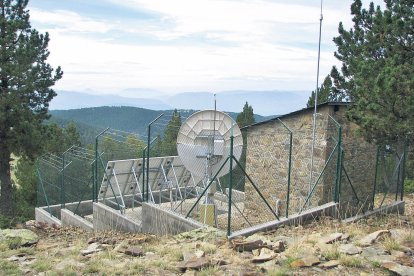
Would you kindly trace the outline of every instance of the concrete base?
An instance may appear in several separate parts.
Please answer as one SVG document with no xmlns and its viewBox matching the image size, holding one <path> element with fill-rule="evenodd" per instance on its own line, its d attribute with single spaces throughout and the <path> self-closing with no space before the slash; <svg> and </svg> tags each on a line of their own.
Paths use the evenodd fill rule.
<svg viewBox="0 0 414 276">
<path fill-rule="evenodd" d="M 103 230 L 115 230 L 123 232 L 141 232 L 142 229 L 140 221 L 134 221 L 122 214 L 118 211 L 111 208 L 101 203 L 93 203 L 93 226 L 94 230 L 98 231 Z"/>
<path fill-rule="evenodd" d="M 325 216 L 337 217 L 338 203 L 331 202 L 308 210 L 307 210 L 300 214 L 296 214 L 291 216 L 287 218 L 280 218 L 280 220 L 277 220 L 258 225 L 241 230 L 235 232 L 229 236 L 229 239 L 241 236 L 249 236 L 255 233 L 265 231 L 276 229 L 282 225 L 294 225 L 303 224 L 314 219 L 318 217 Z"/>
<path fill-rule="evenodd" d="M 94 228 L 92 223 L 81 217 L 66 209 L 62 209 L 61 212 L 61 222 L 63 226 L 67 226 L 65 225 L 78 227 L 80 228 L 89 231 L 93 231 Z"/>
<path fill-rule="evenodd" d="M 143 232 L 147 233 L 151 233 L 159 235 L 173 235 L 203 227 L 204 225 L 190 218 L 186 218 L 181 216 L 176 213 L 169 210 L 162 209 L 156 205 L 152 204 L 144 203 L 142 205 L 142 212 L 143 216 L 142 221 L 143 229 L 142 227 Z"/>
<path fill-rule="evenodd" d="M 403 201 L 398 201 L 389 205 L 378 208 L 371 211 L 368 211 L 362 214 L 343 220 L 342 221 L 346 223 L 355 222 L 359 220 L 373 215 L 384 214 L 396 213 L 397 214 L 404 214 L 405 210 L 405 202 Z"/>
<path fill-rule="evenodd" d="M 56 217 L 53 216 L 45 210 L 44 209 L 43 207 L 38 207 L 36 208 L 35 209 L 35 220 L 38 222 L 45 223 L 51 225 L 56 225 L 60 226 L 62 225 L 60 220 Z"/>
</svg>

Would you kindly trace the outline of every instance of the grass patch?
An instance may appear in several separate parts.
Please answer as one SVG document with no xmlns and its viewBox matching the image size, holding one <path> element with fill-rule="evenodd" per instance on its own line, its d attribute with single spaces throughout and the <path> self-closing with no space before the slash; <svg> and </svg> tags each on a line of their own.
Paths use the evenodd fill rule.
<svg viewBox="0 0 414 276">
<path fill-rule="evenodd" d="M 284 268 L 280 269 L 272 269 L 268 271 L 267 270 L 267 275 L 272 276 L 286 276 L 291 275 L 291 274 L 288 269 Z"/>
<path fill-rule="evenodd" d="M 218 275 L 221 272 L 218 266 L 208 266 L 208 267 L 201 269 L 197 274 L 197 275 L 202 276 Z"/>
<path fill-rule="evenodd" d="M 390 252 L 393 250 L 399 251 L 400 249 L 401 251 L 401 247 L 400 243 L 390 237 L 385 237 L 383 241 L 382 240 L 382 244 L 387 251 Z"/>
<path fill-rule="evenodd" d="M 216 253 L 217 249 L 217 247 L 215 245 L 211 244 L 203 244 L 200 249 L 201 250 L 205 252 L 207 254 L 212 254 Z"/>
<path fill-rule="evenodd" d="M 1 260 L 0 258 L 0 274 L 3 275 L 21 275 L 23 274 L 19 268 L 17 264 L 11 262 L 6 260 Z"/>
<path fill-rule="evenodd" d="M 329 261 L 332 260 L 337 260 L 339 259 L 341 255 L 339 251 L 335 248 L 334 249 L 322 252 L 322 256 L 327 260 Z"/>
<path fill-rule="evenodd" d="M 49 270 L 53 267 L 51 262 L 50 259 L 42 258 L 38 258 L 34 263 L 29 266 L 34 269 L 38 272 L 44 272 Z"/>
<path fill-rule="evenodd" d="M 363 263 L 361 259 L 353 256 L 341 255 L 341 257 L 339 259 L 340 264 L 347 267 L 360 268 L 364 267 L 363 266 Z"/>
</svg>

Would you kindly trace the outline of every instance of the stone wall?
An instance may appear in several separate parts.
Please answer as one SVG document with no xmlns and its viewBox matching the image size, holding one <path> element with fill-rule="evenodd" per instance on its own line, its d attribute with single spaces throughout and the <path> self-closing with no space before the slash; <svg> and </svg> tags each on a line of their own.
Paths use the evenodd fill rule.
<svg viewBox="0 0 414 276">
<path fill-rule="evenodd" d="M 339 128 L 337 122 L 342 126 L 342 140 L 345 153 L 344 166 L 361 201 L 367 202 L 371 192 L 374 179 L 375 167 L 375 157 L 376 147 L 366 142 L 358 136 L 356 125 L 346 120 L 345 113 L 347 106 L 343 105 L 331 105 L 325 104 L 318 107 L 317 122 L 315 140 L 312 181 L 310 183 L 311 165 L 313 109 L 306 109 L 280 117 L 284 124 L 289 127 L 293 134 L 291 173 L 291 185 L 289 214 L 297 213 L 302 207 L 310 190 L 321 174 L 321 176 L 308 205 L 304 209 L 321 205 L 328 202 L 333 201 L 337 172 L 338 150 L 337 146 Z M 258 187 L 268 202 L 278 210 L 280 215 L 285 215 L 288 178 L 289 144 L 289 133 L 280 121 L 272 120 L 267 122 L 249 127 L 247 131 L 246 160 L 246 171 Z M 258 210 L 260 198 L 247 180 L 245 185 L 246 199 L 246 208 L 252 210 Z M 355 205 L 355 196 L 348 181 L 343 172 L 341 201 Z M 321 173 L 327 162 L 324 174 Z M 277 200 L 280 205 L 277 208 Z"/>
<path fill-rule="evenodd" d="M 375 172 L 377 148 L 376 144 L 371 144 L 365 141 L 358 133 L 358 126 L 355 124 L 348 121 L 345 116 L 346 106 L 339 106 L 339 108 L 334 114 L 335 119 L 342 125 L 342 142 L 344 151 L 343 166 L 349 177 L 349 181 L 344 172 L 342 170 L 341 193 L 340 199 L 341 201 L 341 212 L 343 216 L 347 216 L 356 214 L 366 210 L 370 207 L 372 197 L 372 193 L 375 179 Z M 355 193 L 360 201 L 359 204 L 356 198 Z M 355 192 L 351 189 L 354 188 Z"/>
</svg>

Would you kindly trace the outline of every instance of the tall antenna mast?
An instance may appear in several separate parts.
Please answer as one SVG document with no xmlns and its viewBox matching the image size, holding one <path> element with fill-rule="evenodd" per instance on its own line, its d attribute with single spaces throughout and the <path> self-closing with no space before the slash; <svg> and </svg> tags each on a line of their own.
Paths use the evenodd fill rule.
<svg viewBox="0 0 414 276">
<path fill-rule="evenodd" d="M 320 5 L 320 15 L 319 34 L 318 55 L 317 66 L 317 70 L 316 87 L 314 101 L 313 125 L 312 136 L 311 160 L 310 176 L 309 187 L 309 194 L 312 190 L 313 178 L 314 156 L 315 140 L 316 126 L 316 122 L 317 106 L 318 102 L 319 80 L 320 62 L 321 40 L 322 27 L 323 15 L 323 0 L 321 0 Z"/>
</svg>

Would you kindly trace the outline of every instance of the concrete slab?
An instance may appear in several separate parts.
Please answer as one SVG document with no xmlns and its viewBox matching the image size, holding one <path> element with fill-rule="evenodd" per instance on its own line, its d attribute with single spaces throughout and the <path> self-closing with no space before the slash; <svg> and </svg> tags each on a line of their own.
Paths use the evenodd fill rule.
<svg viewBox="0 0 414 276">
<path fill-rule="evenodd" d="M 397 201 L 387 206 L 383 206 L 379 208 L 369 211 L 366 212 L 362 214 L 357 215 L 353 217 L 348 218 L 342 221 L 346 223 L 355 222 L 359 220 L 373 215 L 384 214 L 396 213 L 399 214 L 404 214 L 405 208 L 405 202 L 403 201 Z"/>
<path fill-rule="evenodd" d="M 135 221 L 122 214 L 118 211 L 98 202 L 99 203 L 93 203 L 93 226 L 96 231 L 103 230 L 115 230 L 125 232 L 141 232 L 142 229 L 140 221 Z"/>
<path fill-rule="evenodd" d="M 37 207 L 36 209 L 35 207 L 35 220 L 38 222 L 47 223 L 45 224 L 54 225 L 52 224 L 56 225 L 61 226 L 61 222 L 58 218 L 53 216 L 41 207 Z"/>
<path fill-rule="evenodd" d="M 157 205 L 146 203 L 142 203 L 142 214 L 143 221 L 142 219 L 143 232 L 147 233 L 151 233 L 159 235 L 165 235 L 170 234 L 174 235 L 180 233 L 192 230 L 203 227 L 205 225 L 190 218 L 186 218 L 179 214 L 169 210 L 161 208 Z"/>
<path fill-rule="evenodd" d="M 303 224 L 318 217 L 322 216 L 326 216 L 337 217 L 337 209 L 339 205 L 338 203 L 331 202 L 305 211 L 300 214 L 296 214 L 288 217 L 289 218 L 279 218 L 281 219 L 261 224 L 254 226 L 232 233 L 229 237 L 229 239 L 241 236 L 249 236 L 257 232 L 266 231 L 278 228 L 282 225 L 294 225 Z"/>
<path fill-rule="evenodd" d="M 61 212 L 61 221 L 62 225 L 67 226 L 65 225 L 78 227 L 80 228 L 89 231 L 93 231 L 93 224 L 80 216 L 77 215 L 70 211 L 66 209 L 62 209 Z"/>
</svg>

